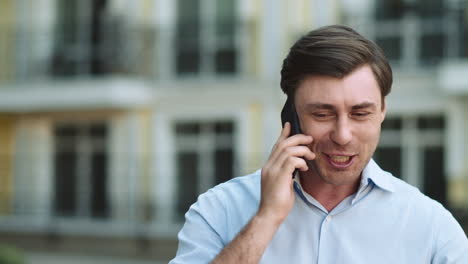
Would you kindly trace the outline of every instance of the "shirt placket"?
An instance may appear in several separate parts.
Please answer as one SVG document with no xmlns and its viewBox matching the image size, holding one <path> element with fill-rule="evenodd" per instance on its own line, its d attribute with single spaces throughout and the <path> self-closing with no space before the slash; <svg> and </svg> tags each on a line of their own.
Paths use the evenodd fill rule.
<svg viewBox="0 0 468 264">
<path fill-rule="evenodd" d="M 332 223 L 333 215 L 329 214 L 327 215 L 326 215 L 322 221 L 320 230 L 318 251 L 317 262 L 318 264 L 325 263 L 331 263 L 327 254 L 327 251 L 329 254 L 330 250 L 330 249 L 326 246 L 330 244 L 328 240 L 330 236 L 330 228 Z"/>
</svg>

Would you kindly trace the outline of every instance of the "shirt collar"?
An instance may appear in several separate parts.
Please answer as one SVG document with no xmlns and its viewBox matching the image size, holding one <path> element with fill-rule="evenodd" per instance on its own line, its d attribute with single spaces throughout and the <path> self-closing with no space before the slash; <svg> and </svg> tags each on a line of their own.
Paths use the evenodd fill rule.
<svg viewBox="0 0 468 264">
<path fill-rule="evenodd" d="M 323 212 L 328 213 L 328 211 L 313 197 L 305 191 L 302 187 L 300 179 L 299 173 L 300 172 L 296 171 L 293 181 L 294 181 L 294 187 L 295 191 L 304 202 L 311 204 L 323 211 Z"/>
<path fill-rule="evenodd" d="M 391 174 L 381 169 L 376 162 L 372 158 L 370 160 L 364 169 L 362 173 L 361 182 L 358 191 L 359 192 L 365 188 L 369 183 L 369 182 L 373 182 L 376 186 L 386 191 L 390 192 L 394 192 L 395 190 L 394 184 L 391 182 Z M 296 172 L 294 179 L 295 183 L 299 189 L 301 193 L 305 193 L 300 182 L 299 172 Z"/>
<path fill-rule="evenodd" d="M 373 159 L 372 158 L 362 172 L 361 185 L 362 186 L 366 184 L 371 181 L 372 182 L 378 187 L 382 189 L 390 192 L 394 192 L 395 191 L 395 187 L 391 180 L 391 174 L 381 169 Z"/>
<path fill-rule="evenodd" d="M 360 185 L 356 193 L 350 196 L 345 199 L 350 199 L 350 204 L 353 205 L 364 197 L 372 190 L 373 186 L 375 186 L 385 191 L 394 192 L 395 188 L 392 182 L 391 178 L 391 174 L 381 169 L 372 158 L 366 166 L 363 171 L 361 175 L 361 180 Z M 296 173 L 294 179 L 294 187 L 295 191 L 300 197 L 304 201 L 315 206 L 324 212 L 329 213 L 319 202 L 306 192 L 304 190 L 302 187 L 298 171 Z M 332 210 L 336 211 L 338 207 Z"/>
</svg>

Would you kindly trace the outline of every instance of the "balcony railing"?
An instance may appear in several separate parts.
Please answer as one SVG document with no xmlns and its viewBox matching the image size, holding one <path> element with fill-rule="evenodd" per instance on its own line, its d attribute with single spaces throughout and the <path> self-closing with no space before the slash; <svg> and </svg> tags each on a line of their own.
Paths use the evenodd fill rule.
<svg viewBox="0 0 468 264">
<path fill-rule="evenodd" d="M 91 76 L 124 75 L 138 77 L 156 78 L 169 75 L 177 78 L 182 76 L 231 75 L 241 72 L 242 61 L 246 57 L 245 50 L 252 45 L 255 23 L 232 21 L 231 30 L 226 32 L 211 32 L 215 35 L 205 38 L 205 32 L 186 34 L 182 31 L 180 24 L 164 27 L 156 25 L 132 25 L 115 21 L 105 23 L 98 28 L 86 23 L 68 29 L 63 26 L 45 29 L 37 28 L 32 30 L 19 27 L 15 29 L 12 25 L 0 27 L 0 36 L 8 36 L 0 39 L 0 54 L 8 54 L 8 61 L 0 65 L 0 83 L 28 81 L 39 79 L 70 78 Z"/>
</svg>

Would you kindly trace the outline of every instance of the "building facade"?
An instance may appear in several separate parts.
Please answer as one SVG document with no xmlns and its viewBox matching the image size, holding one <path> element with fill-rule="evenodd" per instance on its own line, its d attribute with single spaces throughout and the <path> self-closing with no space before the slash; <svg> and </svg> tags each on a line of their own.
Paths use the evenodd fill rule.
<svg viewBox="0 0 468 264">
<path fill-rule="evenodd" d="M 458 212 L 468 211 L 468 134 L 468 87 L 465 80 L 468 70 L 468 4 L 464 1 L 424 1 L 410 0 L 388 1 L 348 0 L 337 1 L 283 0 L 85 0 L 1 0 L 0 54 L 4 54 L 0 69 L 0 170 L 0 231 L 4 240 L 29 248 L 55 249 L 111 254 L 144 255 L 166 261 L 175 251 L 175 237 L 183 222 L 184 213 L 200 194 L 216 184 L 261 168 L 280 130 L 279 112 L 285 99 L 279 89 L 279 72 L 282 60 L 292 42 L 310 29 L 329 24 L 342 23 L 352 26 L 381 45 L 392 62 L 395 73 L 395 85 L 387 101 L 388 114 L 375 158 L 387 169 Z"/>
<path fill-rule="evenodd" d="M 468 102 L 466 96 L 468 91 L 463 78 L 468 69 L 468 56 L 467 1 L 442 1 L 436 0 L 426 1 L 410 0 L 382 1 L 362 1 L 343 1 L 344 19 L 346 23 L 353 26 L 377 42 L 383 49 L 390 60 L 394 71 L 394 81 L 393 90 L 387 100 L 389 113 L 383 127 L 382 141 L 375 157 L 382 163 L 383 167 L 393 171 L 406 181 L 418 187 L 427 194 L 452 208 L 467 208 L 467 137 L 468 139 L 466 113 Z"/>
</svg>

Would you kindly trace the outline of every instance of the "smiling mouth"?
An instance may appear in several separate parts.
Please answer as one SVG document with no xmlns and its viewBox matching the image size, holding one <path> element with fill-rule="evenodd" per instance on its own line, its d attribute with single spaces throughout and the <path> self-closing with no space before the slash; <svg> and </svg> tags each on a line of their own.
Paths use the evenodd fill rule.
<svg viewBox="0 0 468 264">
<path fill-rule="evenodd" d="M 332 161 L 338 163 L 347 163 L 351 158 L 351 156 L 347 156 L 331 155 L 333 156 L 329 156 Z"/>
<path fill-rule="evenodd" d="M 331 165 L 334 167 L 342 169 L 345 168 L 349 167 L 353 162 L 355 155 L 336 155 L 330 154 L 332 155 L 325 154 L 330 165 Z"/>
</svg>

